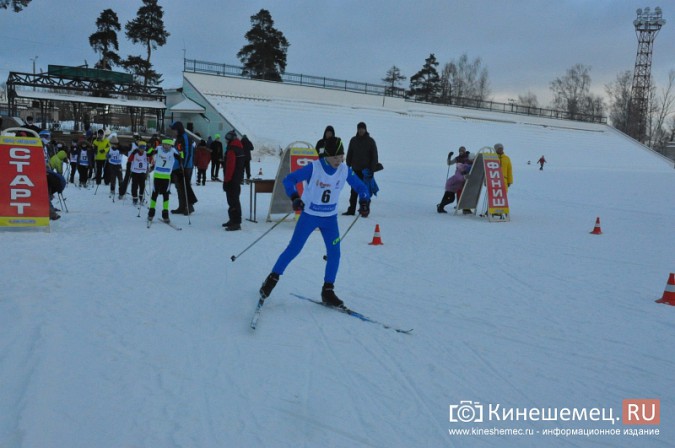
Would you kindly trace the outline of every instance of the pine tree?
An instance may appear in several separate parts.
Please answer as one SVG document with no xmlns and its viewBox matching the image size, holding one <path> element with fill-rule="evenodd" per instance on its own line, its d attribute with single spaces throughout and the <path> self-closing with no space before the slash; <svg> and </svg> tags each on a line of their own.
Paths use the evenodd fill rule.
<svg viewBox="0 0 675 448">
<path fill-rule="evenodd" d="M 117 33 L 121 28 L 117 14 L 111 9 L 105 9 L 100 15 L 96 22 L 97 31 L 88 37 L 90 45 L 95 52 L 100 54 L 100 58 L 94 68 L 110 70 L 114 66 L 120 64 L 120 57 L 116 52 L 119 48 Z"/>
<path fill-rule="evenodd" d="M 439 64 L 436 59 L 433 53 L 425 60 L 425 63 L 421 70 L 411 77 L 410 82 L 410 88 L 409 92 L 410 96 L 417 100 L 428 102 L 433 102 L 438 99 L 441 87 L 440 84 L 440 78 L 436 68 Z"/>
<path fill-rule="evenodd" d="M 158 0 L 143 0 L 143 5 L 138 10 L 136 18 L 130 21 L 125 25 L 126 35 L 132 42 L 136 44 L 140 43 L 146 47 L 145 72 L 143 75 L 144 82 L 144 86 L 156 84 L 162 76 L 152 70 L 151 58 L 152 50 L 165 45 L 170 34 L 165 28 L 163 20 L 163 11 L 162 7 L 158 5 Z M 125 66 L 133 65 L 132 56 L 125 61 Z"/>
<path fill-rule="evenodd" d="M 385 91 L 385 95 L 392 95 L 396 92 L 397 88 L 401 81 L 407 80 L 407 77 L 402 75 L 400 70 L 397 66 L 393 65 L 386 73 L 385 78 L 382 78 L 382 81 L 388 85 Z"/>
<path fill-rule="evenodd" d="M 248 42 L 236 55 L 244 65 L 244 71 L 253 78 L 277 81 L 281 81 L 281 74 L 285 73 L 287 53 L 289 44 L 282 32 L 274 28 L 274 22 L 269 11 L 261 9 L 257 14 L 251 17 L 252 28 L 244 35 Z"/>
<path fill-rule="evenodd" d="M 27 7 L 31 0 L 0 0 L 0 9 L 7 9 L 9 8 L 15 12 L 19 12 L 23 10 L 23 8 Z"/>
</svg>

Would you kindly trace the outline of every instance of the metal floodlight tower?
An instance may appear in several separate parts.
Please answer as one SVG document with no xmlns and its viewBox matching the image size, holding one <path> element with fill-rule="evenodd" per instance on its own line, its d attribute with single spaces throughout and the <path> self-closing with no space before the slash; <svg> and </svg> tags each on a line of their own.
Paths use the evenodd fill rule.
<svg viewBox="0 0 675 448">
<path fill-rule="evenodd" d="M 651 83 L 651 71 L 653 44 L 656 36 L 666 22 L 662 17 L 662 11 L 660 7 L 656 7 L 653 12 L 647 7 L 643 9 L 637 9 L 637 18 L 633 21 L 638 39 L 638 47 L 633 77 L 631 99 L 629 114 L 629 132 L 630 136 L 641 142 L 645 142 L 647 127 L 647 119 L 649 111 L 649 99 Z"/>
</svg>

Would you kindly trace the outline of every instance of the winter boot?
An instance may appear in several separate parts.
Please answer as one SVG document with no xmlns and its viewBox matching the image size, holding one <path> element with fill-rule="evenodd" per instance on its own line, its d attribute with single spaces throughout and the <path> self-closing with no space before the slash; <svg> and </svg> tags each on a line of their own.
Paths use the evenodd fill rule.
<svg viewBox="0 0 675 448">
<path fill-rule="evenodd" d="M 150 208 L 148 212 L 148 220 L 152 220 L 154 218 L 155 214 L 155 210 L 154 208 Z"/>
<path fill-rule="evenodd" d="M 133 205 L 138 205 L 138 199 L 137 197 L 133 197 Z"/>
<path fill-rule="evenodd" d="M 170 221 L 169 215 L 169 211 L 165 209 L 166 210 L 162 210 L 162 220 L 167 223 L 171 222 Z"/>
<path fill-rule="evenodd" d="M 444 210 L 444 206 L 441 204 L 437 204 L 437 212 L 440 213 L 446 213 L 448 212 Z"/>
<path fill-rule="evenodd" d="M 323 286 L 321 294 L 322 300 L 324 304 L 335 307 L 343 307 L 343 301 L 338 298 L 334 292 L 334 284 L 325 282 Z"/>
<path fill-rule="evenodd" d="M 270 273 L 263 283 L 259 291 L 261 298 L 265 299 L 269 296 L 276 285 L 279 279 L 279 275 L 275 273 Z"/>
</svg>

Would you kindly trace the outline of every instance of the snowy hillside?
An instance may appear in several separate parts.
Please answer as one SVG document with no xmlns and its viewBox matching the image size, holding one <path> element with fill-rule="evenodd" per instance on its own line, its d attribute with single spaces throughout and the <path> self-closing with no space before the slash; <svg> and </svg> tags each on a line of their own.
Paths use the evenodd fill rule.
<svg viewBox="0 0 675 448">
<path fill-rule="evenodd" d="M 373 201 L 371 217 L 359 220 L 344 240 L 336 293 L 352 308 L 381 322 L 415 330 L 408 336 L 296 299 L 292 293 L 318 298 L 322 282 L 324 249 L 320 236 L 314 234 L 267 301 L 255 334 L 248 327 L 261 283 L 292 235 L 293 222 L 282 223 L 234 262 L 229 261 L 273 225 L 264 221 L 270 195 L 258 195 L 258 223 L 244 222 L 242 232 L 223 232 L 227 206 L 220 182 L 193 187 L 199 199 L 194 216 L 172 218 L 182 232 L 156 222 L 149 230 L 129 200 L 112 203 L 103 187 L 84 191 L 70 185 L 65 192 L 70 212 L 52 224 L 51 233 L 0 233 L 5 260 L 0 266 L 0 448 L 235 447 L 473 447 L 612 446 L 669 447 L 675 439 L 675 395 L 671 373 L 675 370 L 675 307 L 653 303 L 661 296 L 669 273 L 675 271 L 675 171 L 670 163 L 606 128 L 579 130 L 453 118 L 421 110 L 414 114 L 286 101 L 259 103 L 213 96 L 208 98 L 254 139 L 284 146 L 294 140 L 315 142 L 329 123 L 343 139 L 352 136 L 358 121 L 365 121 L 378 144 L 384 169 L 377 178 L 381 191 Z M 447 173 L 446 154 L 463 144 L 472 152 L 500 141 L 513 162 L 515 183 L 509 192 L 511 223 L 490 223 L 482 217 L 435 213 Z M 623 399 L 660 399 L 660 425 L 628 426 L 621 423 Z M 279 158 L 255 156 L 252 171 L 273 178 Z M 577 418 L 540 419 L 533 410 L 575 410 Z M 605 435 L 546 435 L 555 430 L 605 431 Z M 455 420 L 461 405 L 483 413 Z M 381 227 L 382 246 L 370 246 L 376 223 Z M 249 189 L 241 190 L 245 218 L 249 215 Z M 543 153 L 549 162 L 542 172 L 533 164 Z M 602 235 L 590 235 L 597 217 L 601 217 Z M 481 435 L 458 435 L 460 429 L 483 431 Z M 342 232 L 354 218 L 340 216 Z M 348 193 L 343 191 L 340 210 L 346 210 Z M 660 434 L 638 435 L 638 430 L 657 430 Z"/>
</svg>

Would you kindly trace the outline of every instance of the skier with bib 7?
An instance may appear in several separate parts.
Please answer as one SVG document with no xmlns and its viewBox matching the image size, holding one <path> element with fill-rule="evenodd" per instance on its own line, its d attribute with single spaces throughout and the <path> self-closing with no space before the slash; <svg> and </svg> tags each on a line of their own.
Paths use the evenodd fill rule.
<svg viewBox="0 0 675 448">
<path fill-rule="evenodd" d="M 360 206 L 358 211 L 361 216 L 368 217 L 369 211 L 370 197 L 366 186 L 344 162 L 344 146 L 339 136 L 326 139 L 324 148 L 318 159 L 286 176 L 283 181 L 286 193 L 293 202 L 293 209 L 301 213 L 290 241 L 286 249 L 282 252 L 272 270 L 263 283 L 260 289 L 260 296 L 263 300 L 269 296 L 282 274 L 293 259 L 299 254 L 308 238 L 317 227 L 320 231 L 326 247 L 327 259 L 321 296 L 324 304 L 336 307 L 343 307 L 343 301 L 338 298 L 334 291 L 334 284 L 339 266 L 340 256 L 340 238 L 337 206 L 340 193 L 347 182 L 358 193 Z M 303 181 L 307 182 L 301 198 L 297 192 L 296 184 Z"/>
</svg>

